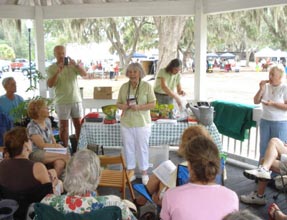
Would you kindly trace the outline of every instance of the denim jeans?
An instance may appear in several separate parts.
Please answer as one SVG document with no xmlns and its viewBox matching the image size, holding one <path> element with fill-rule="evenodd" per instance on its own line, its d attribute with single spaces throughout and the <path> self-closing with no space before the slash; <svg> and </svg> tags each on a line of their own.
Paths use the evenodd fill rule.
<svg viewBox="0 0 287 220">
<path fill-rule="evenodd" d="M 263 158 L 265 154 L 266 148 L 267 150 L 268 143 L 271 138 L 276 137 L 280 139 L 285 143 L 287 140 L 287 121 L 271 121 L 263 119 L 261 119 L 260 122 L 260 158 Z"/>
</svg>

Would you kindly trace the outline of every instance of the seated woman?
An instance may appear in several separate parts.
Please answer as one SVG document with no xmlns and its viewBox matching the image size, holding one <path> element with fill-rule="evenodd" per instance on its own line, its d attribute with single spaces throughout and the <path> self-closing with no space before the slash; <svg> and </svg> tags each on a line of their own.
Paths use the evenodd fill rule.
<svg viewBox="0 0 287 220">
<path fill-rule="evenodd" d="M 97 196 L 97 192 L 96 192 L 100 178 L 100 162 L 98 156 L 93 152 L 89 150 L 85 149 L 77 152 L 71 158 L 68 163 L 66 168 L 64 180 L 63 184 L 65 189 L 67 193 L 66 195 L 47 195 L 41 202 L 51 206 L 61 212 L 66 213 L 70 212 L 81 213 L 87 212 L 98 209 L 108 206 L 119 206 L 122 211 L 122 219 L 127 220 L 131 220 L 136 219 L 135 217 L 129 209 L 127 204 L 125 200 L 121 200 L 118 196 L 111 195 L 107 196 Z"/>
<path fill-rule="evenodd" d="M 51 184 L 51 180 L 50 176 L 54 173 L 49 173 L 45 166 L 42 163 L 30 161 L 28 158 L 32 150 L 31 142 L 29 141 L 27 133 L 26 128 L 20 127 L 16 127 L 9 131 L 4 135 L 4 144 L 9 155 L 10 159 L 3 160 L 0 164 L 0 176 L 1 198 L 14 199 L 18 201 L 20 207 L 16 214 L 19 219 L 24 219 L 27 209 L 28 205 L 33 202 L 39 202 L 45 195 L 49 193 L 53 193 L 53 185 L 56 186 L 57 180 L 55 176 L 52 178 L 56 180 Z"/>
<path fill-rule="evenodd" d="M 167 186 L 162 183 L 158 177 L 154 174 L 152 174 L 146 186 L 146 187 L 148 191 L 152 196 L 153 200 L 157 205 L 161 206 L 162 198 L 163 193 L 167 190 Z M 182 157 L 184 154 L 184 149 L 187 142 L 193 138 L 197 136 L 202 135 L 206 137 L 211 139 L 211 138 L 208 131 L 202 126 L 191 126 L 184 130 L 181 139 L 181 141 L 178 152 Z M 138 196 L 136 199 L 136 203 L 139 205 L 143 205 L 145 204 L 147 200 L 142 196 Z M 176 178 L 175 174 L 174 176 L 171 176 L 171 178 Z M 186 165 L 186 161 L 182 163 Z M 170 181 L 174 183 L 177 181 L 173 180 L 175 181 Z"/>
<path fill-rule="evenodd" d="M 287 148 L 285 144 L 278 138 L 272 138 L 269 142 L 264 156 L 263 163 L 257 169 L 249 170 L 245 170 L 243 174 L 248 178 L 253 180 L 254 179 L 258 179 L 258 185 L 256 190 L 246 195 L 240 195 L 240 201 L 247 204 L 266 205 L 267 202 L 265 194 L 265 190 L 269 180 L 271 179 L 271 170 L 283 175 L 287 175 L 287 161 L 283 159 L 282 155 L 287 153 Z"/>
<path fill-rule="evenodd" d="M 67 161 L 70 157 L 67 151 L 67 155 L 56 153 L 46 152 L 43 148 L 63 148 L 63 145 L 57 144 L 53 135 L 52 129 L 51 122 L 49 118 L 49 110 L 44 99 L 39 99 L 37 100 L 33 100 L 29 103 L 28 108 L 28 114 L 31 120 L 27 127 L 29 136 L 32 141 L 33 147 L 33 151 L 30 155 L 30 159 L 37 162 L 41 162 L 45 164 L 51 164 L 56 171 L 58 177 L 60 177 L 65 167 Z"/>
<path fill-rule="evenodd" d="M 188 167 L 190 175 L 190 182 L 186 184 L 169 190 L 164 194 L 160 216 L 162 220 L 181 220 L 192 219 L 209 220 L 211 219 L 216 220 L 220 220 L 229 213 L 239 210 L 239 202 L 236 193 L 226 187 L 216 184 L 215 181 L 216 176 L 219 172 L 220 168 L 220 161 L 219 152 L 216 146 L 211 139 L 204 136 L 198 136 L 193 138 L 185 145 L 184 156 L 188 163 Z"/>
</svg>

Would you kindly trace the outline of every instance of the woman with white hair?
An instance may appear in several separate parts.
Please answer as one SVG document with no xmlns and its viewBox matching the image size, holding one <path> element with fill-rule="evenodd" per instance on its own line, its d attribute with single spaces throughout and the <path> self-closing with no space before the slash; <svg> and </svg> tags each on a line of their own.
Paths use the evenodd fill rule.
<svg viewBox="0 0 287 220">
<path fill-rule="evenodd" d="M 81 214 L 87 212 L 95 210 L 108 206 L 117 206 L 121 208 L 122 212 L 122 219 L 127 220 L 131 220 L 136 219 L 135 217 L 129 209 L 126 203 L 117 196 L 113 195 L 102 196 L 98 196 L 96 191 L 99 183 L 100 177 L 100 169 L 101 171 L 100 162 L 98 156 L 93 152 L 87 149 L 76 152 L 74 155 L 69 161 L 67 165 L 63 184 L 67 194 L 59 195 L 48 194 L 41 202 L 53 207 L 59 211 L 64 213 L 73 212 Z"/>
<path fill-rule="evenodd" d="M 152 87 L 149 83 L 142 80 L 145 75 L 143 68 L 139 63 L 131 63 L 127 68 L 126 75 L 129 79 L 129 81 L 123 84 L 120 89 L 117 102 L 117 107 L 122 110 L 121 123 L 121 133 L 123 141 L 123 147 L 125 159 L 127 164 L 127 168 L 131 174 L 130 181 L 135 180 L 134 171 L 137 160 L 139 168 L 142 172 L 142 183 L 146 185 L 149 179 L 147 172 L 149 165 L 149 153 L 148 149 L 149 145 L 149 139 L 151 132 L 151 122 L 150 109 L 155 108 L 156 98 Z"/>
<path fill-rule="evenodd" d="M 11 113 L 12 109 L 16 108 L 18 105 L 24 101 L 24 99 L 20 96 L 16 94 L 15 94 L 17 90 L 16 82 L 13 77 L 7 77 L 2 80 L 2 85 L 6 92 L 7 93 L 1 96 L 0 97 L 0 105 L 2 109 L 3 113 L 4 113 L 9 116 L 12 121 L 14 120 L 13 116 Z"/>
<path fill-rule="evenodd" d="M 260 158 L 264 157 L 268 144 L 269 140 L 274 137 L 280 138 L 283 142 L 287 141 L 287 135 L 286 137 L 287 129 L 287 85 L 284 83 L 285 79 L 285 71 L 283 65 L 280 64 L 271 66 L 269 73 L 269 78 L 266 80 L 262 80 L 259 84 L 259 89 L 254 97 L 254 104 L 258 104 L 262 103 L 262 108 L 263 110 L 260 122 Z"/>
<path fill-rule="evenodd" d="M 244 210 L 235 211 L 229 214 L 222 219 L 223 220 L 262 220 L 262 219 L 254 214 L 249 210 L 246 209 Z"/>
</svg>

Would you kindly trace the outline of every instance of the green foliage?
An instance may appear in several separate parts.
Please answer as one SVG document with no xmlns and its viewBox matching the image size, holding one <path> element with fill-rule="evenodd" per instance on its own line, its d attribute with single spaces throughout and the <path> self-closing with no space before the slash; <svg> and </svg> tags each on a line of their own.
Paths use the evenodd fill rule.
<svg viewBox="0 0 287 220">
<path fill-rule="evenodd" d="M 15 54 L 14 53 L 14 58 L 28 58 L 28 50 L 29 52 L 28 46 L 29 48 L 28 39 L 28 31 L 24 23 L 22 20 L 6 19 L 0 19 L 0 39 L 4 39 L 7 45 L 14 49 L 13 50 Z M 32 31 L 32 35 L 31 39 L 32 43 L 31 42 L 32 50 L 32 59 L 34 56 L 34 52 L 33 54 L 34 49 L 34 45 L 33 28 Z"/>
<path fill-rule="evenodd" d="M 48 40 L 50 41 L 47 40 L 45 43 L 45 58 L 48 60 L 52 60 L 54 59 L 54 55 L 53 51 L 55 46 L 57 45 L 57 41 L 53 39 Z"/>
<path fill-rule="evenodd" d="M 51 107 L 53 102 L 53 100 L 48 98 L 44 98 L 40 96 L 37 96 L 30 98 L 19 104 L 16 108 L 12 109 L 11 114 L 14 118 L 14 123 L 17 125 L 23 126 L 27 127 L 26 126 L 29 121 L 28 113 L 27 112 L 29 103 L 33 100 L 37 100 L 41 99 L 45 100 L 46 103 L 48 107 Z"/>
<path fill-rule="evenodd" d="M 11 59 L 15 59 L 15 54 L 13 48 L 12 48 L 6 44 L 0 44 L 0 59 L 11 60 Z"/>
<path fill-rule="evenodd" d="M 44 99 L 48 107 L 50 107 L 50 111 L 54 111 L 53 107 L 51 110 L 53 100 L 48 98 L 44 98 L 40 96 L 35 96 L 31 98 L 30 98 L 19 104 L 16 108 L 12 109 L 11 114 L 14 118 L 14 121 L 17 125 L 24 126 L 29 122 L 29 120 L 27 112 L 29 102 L 33 100 Z M 32 76 L 33 81 L 36 82 L 45 78 L 41 72 L 37 70 L 36 71 Z M 31 85 L 27 88 L 26 92 L 30 91 L 34 91 L 37 89 L 36 86 Z"/>
<path fill-rule="evenodd" d="M 152 18 L 150 17 L 146 17 L 144 25 L 142 26 L 140 38 L 137 47 L 137 49 L 143 50 L 148 49 L 157 48 L 159 41 L 157 28 L 156 28 Z"/>
<path fill-rule="evenodd" d="M 34 71 L 36 72 L 31 74 L 31 75 L 28 73 L 28 78 L 29 80 L 31 76 L 32 77 L 32 81 L 34 82 L 34 85 L 30 85 L 26 90 L 26 92 L 32 91 L 36 91 L 37 89 L 36 85 L 39 80 L 44 80 L 45 78 L 41 72 L 37 70 Z M 29 72 L 29 70 L 27 71 Z"/>
<path fill-rule="evenodd" d="M 270 33 L 269 34 L 269 39 L 272 44 L 270 45 L 274 45 L 273 48 L 279 48 L 282 50 L 287 50 L 287 40 L 286 36 L 287 28 L 286 22 L 287 24 L 287 6 L 281 6 L 283 7 L 278 7 L 261 9 L 261 17 L 264 21 L 266 25 L 266 28 L 262 31 Z"/>
<path fill-rule="evenodd" d="M 169 119 L 173 118 L 173 113 L 174 105 L 172 104 L 160 104 L 156 103 L 156 105 L 154 109 L 151 109 L 151 116 L 153 119 L 160 118 L 171 118 Z"/>
<path fill-rule="evenodd" d="M 159 32 L 156 26 L 164 25 L 161 23 L 156 23 L 152 17 L 121 17 L 116 18 L 81 19 L 49 20 L 44 20 L 45 44 L 45 54 L 47 59 L 53 59 L 53 47 L 58 44 L 65 44 L 76 42 L 80 44 L 94 42 L 99 43 L 108 40 L 113 44 L 109 49 L 112 54 L 116 53 L 120 56 L 121 67 L 130 62 L 130 56 L 134 51 L 155 48 L 159 48 L 164 53 L 170 53 L 163 50 L 170 47 L 170 42 L 164 42 L 164 47 L 159 46 L 160 39 Z M 279 6 L 260 9 L 241 11 L 237 12 L 208 15 L 208 28 L 208 51 L 250 51 L 257 48 L 262 48 L 266 46 L 276 49 L 287 50 L 287 40 L 286 36 L 287 28 L 287 6 Z M 28 58 L 28 32 L 22 20 L 4 19 L 0 19 L 0 43 L 9 45 L 15 52 L 14 57 Z M 178 44 L 178 50 L 185 54 L 194 53 L 194 17 L 190 17 L 187 21 L 180 41 Z M 34 57 L 34 29 L 32 29 L 32 60 Z M 178 31 L 178 28 L 173 26 L 164 33 L 170 35 L 169 31 Z"/>
</svg>

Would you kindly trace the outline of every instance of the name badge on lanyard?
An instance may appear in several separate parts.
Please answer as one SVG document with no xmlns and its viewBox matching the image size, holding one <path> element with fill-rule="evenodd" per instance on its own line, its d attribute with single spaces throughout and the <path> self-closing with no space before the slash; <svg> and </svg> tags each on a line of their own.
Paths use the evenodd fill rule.
<svg viewBox="0 0 287 220">
<path fill-rule="evenodd" d="M 137 100 L 135 96 L 133 95 L 129 95 L 127 102 L 129 106 L 136 105 L 137 104 Z"/>
</svg>

